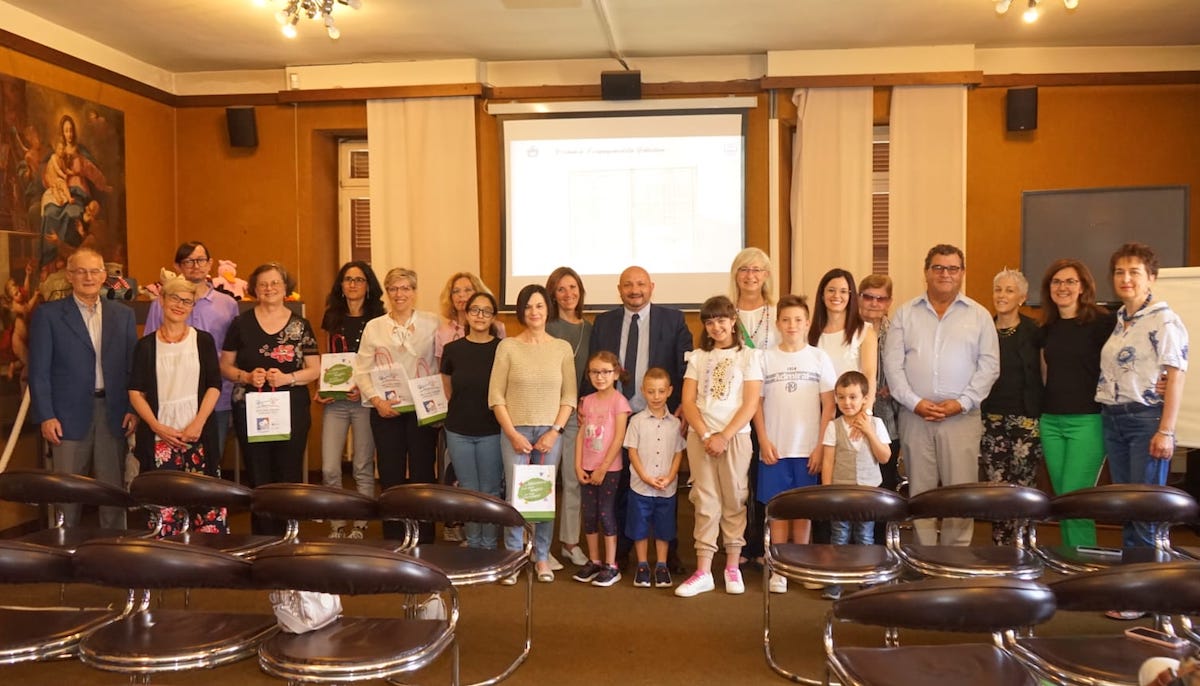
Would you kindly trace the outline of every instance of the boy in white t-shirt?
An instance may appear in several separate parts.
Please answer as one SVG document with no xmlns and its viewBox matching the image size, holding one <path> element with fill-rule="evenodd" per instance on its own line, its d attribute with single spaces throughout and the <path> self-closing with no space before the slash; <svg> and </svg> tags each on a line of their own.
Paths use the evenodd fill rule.
<svg viewBox="0 0 1200 686">
<path fill-rule="evenodd" d="M 891 455 L 889 434 L 883 420 L 868 413 L 866 399 L 870 387 L 866 376 L 857 371 L 847 371 L 838 378 L 835 393 L 837 404 L 843 415 L 826 426 L 823 439 L 822 484 L 854 484 L 878 487 L 883 480 L 879 465 L 887 462 Z M 851 528 L 854 544 L 869 545 L 874 544 L 874 521 L 859 522 L 833 521 L 831 525 L 831 544 L 840 545 L 851 543 Z M 822 598 L 837 599 L 841 597 L 841 587 L 837 585 L 826 586 Z"/>
<path fill-rule="evenodd" d="M 765 503 L 778 494 L 793 488 L 820 484 L 821 472 L 819 441 L 834 413 L 834 388 L 836 376 L 832 362 L 823 350 L 807 344 L 810 312 L 806 301 L 802 296 L 784 295 L 777 304 L 776 325 L 782 335 L 778 347 L 763 351 L 761 355 L 763 378 L 762 401 L 753 421 L 759 439 L 761 463 L 758 475 L 757 492 L 760 501 Z M 810 520 L 774 521 L 771 526 L 771 540 L 775 543 L 793 542 L 803 544 L 809 543 L 811 529 Z M 782 593 L 787 591 L 787 578 L 773 574 L 768 583 L 771 592 Z"/>
</svg>

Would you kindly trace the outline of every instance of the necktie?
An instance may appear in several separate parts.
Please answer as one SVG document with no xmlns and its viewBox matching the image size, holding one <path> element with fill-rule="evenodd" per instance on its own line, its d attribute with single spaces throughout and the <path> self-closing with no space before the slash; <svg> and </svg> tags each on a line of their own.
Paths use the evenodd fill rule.
<svg viewBox="0 0 1200 686">
<path fill-rule="evenodd" d="M 622 392 L 627 399 L 631 399 L 636 389 L 636 375 L 639 333 L 639 321 L 640 315 L 636 313 L 632 315 L 628 331 L 625 352 L 623 362 L 624 367 L 629 377 L 629 381 L 622 386 Z"/>
</svg>

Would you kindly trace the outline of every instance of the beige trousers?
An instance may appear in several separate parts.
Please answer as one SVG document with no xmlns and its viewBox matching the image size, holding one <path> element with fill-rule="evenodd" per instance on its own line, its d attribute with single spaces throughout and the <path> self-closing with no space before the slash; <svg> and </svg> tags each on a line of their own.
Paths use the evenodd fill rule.
<svg viewBox="0 0 1200 686">
<path fill-rule="evenodd" d="M 707 455 L 699 435 L 689 430 L 687 441 L 687 453 L 693 481 L 689 496 L 695 511 L 694 537 L 696 552 L 712 554 L 717 551 L 717 535 L 720 530 L 726 549 L 743 547 L 746 518 L 746 502 L 748 495 L 748 471 L 752 453 L 750 433 L 739 433 L 729 442 L 726 452 L 716 457 Z"/>
</svg>

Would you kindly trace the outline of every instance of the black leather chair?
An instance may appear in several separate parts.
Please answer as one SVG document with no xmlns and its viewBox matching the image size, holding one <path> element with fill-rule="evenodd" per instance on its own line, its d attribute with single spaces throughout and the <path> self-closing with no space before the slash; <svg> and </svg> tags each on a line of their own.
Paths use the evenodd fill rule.
<svg viewBox="0 0 1200 686">
<path fill-rule="evenodd" d="M 984 545 L 959 546 L 921 545 L 915 542 L 899 544 L 896 551 L 908 566 L 922 575 L 946 578 L 974 578 L 1008 576 L 1025 579 L 1036 579 L 1043 573 L 1043 562 L 1026 543 L 1030 524 L 1044 518 L 1049 512 L 1049 498 L 1041 490 L 1011 484 L 989 483 L 970 483 L 939 487 L 911 497 L 908 504 L 909 518 L 968 518 L 993 522 L 1012 522 L 1016 533 L 1015 545 L 998 547 L 989 541 Z"/>
<path fill-rule="evenodd" d="M 74 551 L 83 541 L 121 536 L 138 537 L 151 537 L 157 534 L 157 526 L 149 530 L 125 530 L 78 526 L 66 527 L 62 510 L 57 506 L 62 503 L 127 508 L 136 508 L 140 505 L 129 493 L 117 487 L 85 476 L 41 470 L 10 470 L 0 474 L 0 500 L 53 507 L 54 526 L 22 536 L 18 540 Z"/>
<path fill-rule="evenodd" d="M 1172 615 L 1200 613 L 1200 562 L 1153 562 L 1139 564 L 1118 565 L 1092 572 L 1076 574 L 1050 584 L 1059 611 L 1097 612 L 1111 610 L 1146 612 L 1154 614 L 1157 628 L 1175 635 Z M 1169 657 L 1179 659 L 1195 653 L 1196 646 L 1189 644 L 1179 649 L 1171 649 L 1133 640 L 1118 631 L 1111 634 L 1038 637 L 1005 632 L 1005 646 L 1013 654 L 1053 683 L 1074 686 L 1137 686 L 1139 666 L 1149 657 Z"/>
<path fill-rule="evenodd" d="M 251 556 L 267 547 L 297 538 L 298 526 L 291 526 L 282 537 L 276 536 L 245 534 L 218 534 L 192 531 L 189 513 L 202 509 L 222 507 L 232 511 L 245 511 L 251 508 L 254 490 L 230 481 L 202 474 L 168 470 L 142 472 L 130 485 L 130 495 L 145 507 L 157 509 L 174 508 L 182 511 L 180 517 L 182 532 L 162 539 L 207 547 L 240 556 Z"/>
<path fill-rule="evenodd" d="M 510 665 L 501 673 L 479 682 L 475 686 L 496 683 L 511 676 L 530 654 L 532 643 L 532 611 L 533 565 L 529 564 L 533 538 L 532 527 L 512 505 L 501 499 L 471 490 L 436 484 L 410 484 L 391 487 L 379 496 L 380 514 L 386 519 L 405 520 L 409 544 L 403 551 L 444 571 L 456 587 L 494 583 L 526 569 L 525 638 L 522 650 Z M 470 522 L 495 525 L 499 527 L 526 527 L 525 545 L 519 552 L 504 549 L 502 542 L 496 550 L 483 550 L 453 545 L 417 544 L 420 523 Z"/>
<path fill-rule="evenodd" d="M 764 531 L 764 579 L 769 579 L 771 574 L 779 574 L 794 581 L 823 584 L 878 584 L 897 580 L 903 571 L 903 563 L 895 551 L 899 542 L 897 523 L 908 516 L 907 500 L 896 492 L 875 487 L 851 485 L 801 487 L 779 494 L 767 504 Z M 772 543 L 770 531 L 771 522 L 796 519 L 837 520 L 856 522 L 887 521 L 887 544 L 857 545 Z M 772 641 L 771 622 L 771 593 L 764 582 L 763 642 L 767 663 L 777 673 L 794 681 L 811 684 L 821 683 L 789 670 L 777 661 Z"/>
<path fill-rule="evenodd" d="M 253 490 L 252 511 L 258 515 L 287 521 L 288 531 L 299 531 L 299 522 L 319 519 L 358 520 L 377 520 L 381 518 L 377 499 L 346 489 L 314 484 L 292 483 L 274 483 L 257 487 Z M 349 545 L 358 545 L 396 551 L 415 544 L 415 537 L 410 540 L 377 539 L 371 538 L 345 542 Z M 292 538 L 292 542 L 303 542 L 303 537 L 298 534 Z"/>
<path fill-rule="evenodd" d="M 77 651 L 79 643 L 85 635 L 120 618 L 132 610 L 132 603 L 127 603 L 123 611 L 106 608 L 20 607 L 0 606 L 0 664 L 14 664 L 22 662 L 54 659 L 73 656 Z M 0 544 L 0 584 L 27 584 L 46 583 L 65 584 L 74 582 L 74 567 L 71 553 L 61 548 L 53 548 L 19 541 L 3 540 Z"/>
<path fill-rule="evenodd" d="M 102 670 L 113 671 L 148 680 L 151 674 L 214 667 L 253 656 L 259 643 L 277 631 L 275 616 L 268 614 L 150 608 L 149 596 L 152 589 L 191 588 L 252 589 L 249 560 L 211 549 L 167 541 L 140 539 L 105 539 L 81 543 L 74 556 L 76 580 L 131 590 L 131 598 L 140 596 L 140 602 L 132 613 L 87 635 L 81 643 L 79 654 L 84 663 Z"/>
<path fill-rule="evenodd" d="M 1079 550 L 1071 545 L 1043 546 L 1037 542 L 1036 527 L 1031 528 L 1031 546 L 1049 567 L 1060 573 L 1071 574 L 1094 571 L 1131 561 L 1147 561 L 1146 556 L 1159 562 L 1176 558 L 1170 543 L 1170 529 L 1172 525 L 1193 521 L 1200 512 L 1200 507 L 1188 493 L 1174 487 L 1140 484 L 1112 484 L 1065 493 L 1052 499 L 1047 519 L 1059 521 L 1066 519 L 1092 519 L 1105 522 L 1124 523 L 1137 521 L 1157 523 L 1154 550 L 1134 548 L 1113 550 L 1113 554 L 1097 554 Z"/>
<path fill-rule="evenodd" d="M 320 629 L 303 634 L 277 633 L 259 647 L 259 665 L 266 673 L 296 683 L 334 683 L 386 678 L 420 669 L 435 661 L 447 648 L 451 648 L 451 684 L 458 684 L 458 659 L 455 633 L 459 614 L 457 593 L 447 576 L 432 565 L 402 554 L 360 545 L 327 542 L 279 546 L 264 550 L 253 562 L 253 580 L 262 588 L 303 590 L 346 595 L 369 594 L 438 595 L 447 611 L 444 618 L 415 618 L 404 616 L 388 618 L 345 616 Z"/>
<path fill-rule="evenodd" d="M 1037 675 L 1002 648 L 1003 631 L 1020 629 L 1048 621 L 1055 612 L 1055 595 L 1046 587 L 1034 581 L 1012 578 L 975 578 L 971 579 L 934 579 L 884 586 L 859 592 L 835 602 L 826 619 L 823 636 L 828 668 L 825 684 L 829 683 L 830 672 L 846 686 L 908 686 L 914 684 L 969 684 L 973 686 L 1039 686 Z M 966 643 L 927 645 L 900 645 L 899 629 L 992 634 L 992 643 Z M 835 641 L 835 627 L 843 622 L 885 627 L 885 645 L 868 647 L 840 645 Z"/>
</svg>

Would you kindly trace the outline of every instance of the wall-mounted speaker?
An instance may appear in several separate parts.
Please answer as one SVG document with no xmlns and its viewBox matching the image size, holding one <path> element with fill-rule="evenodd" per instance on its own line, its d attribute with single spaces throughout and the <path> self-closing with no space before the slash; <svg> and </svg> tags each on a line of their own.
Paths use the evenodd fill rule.
<svg viewBox="0 0 1200 686">
<path fill-rule="evenodd" d="M 226 110 L 229 141 L 231 147 L 240 148 L 255 148 L 258 143 L 255 111 L 254 107 L 228 107 Z"/>
<path fill-rule="evenodd" d="M 640 70 L 627 70 L 625 71 L 604 71 L 601 75 L 601 92 L 603 100 L 635 100 L 641 98 L 641 79 Z"/>
<path fill-rule="evenodd" d="M 1035 86 L 1028 88 L 1020 88 L 1008 89 L 1006 93 L 1006 129 L 1010 132 L 1030 131 L 1037 129 L 1038 97 L 1038 90 Z"/>
</svg>

